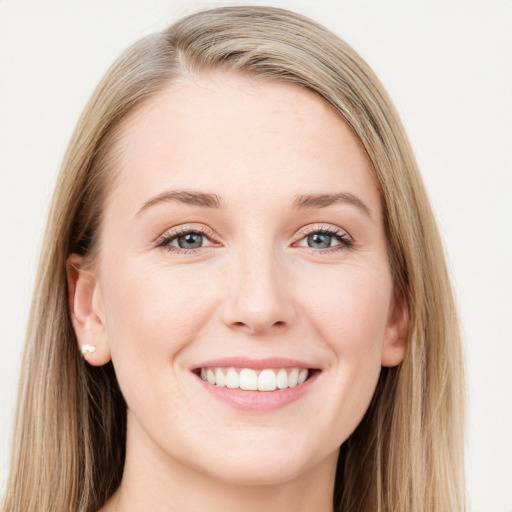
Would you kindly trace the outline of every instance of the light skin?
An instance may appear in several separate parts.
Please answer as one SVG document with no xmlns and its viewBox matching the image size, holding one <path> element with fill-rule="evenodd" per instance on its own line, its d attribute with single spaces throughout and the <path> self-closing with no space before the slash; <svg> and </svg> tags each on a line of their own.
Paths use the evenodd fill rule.
<svg viewBox="0 0 512 512">
<path fill-rule="evenodd" d="M 128 407 L 127 457 L 121 486 L 103 510 L 140 511 L 331 511 L 335 471 L 339 448 L 362 419 L 375 390 L 381 367 L 399 365 L 405 352 L 406 306 L 395 297 L 388 259 L 381 200 L 364 150 L 346 123 L 327 103 L 310 91 L 291 84 L 252 81 L 244 76 L 218 74 L 176 83 L 154 97 L 126 121 L 116 148 L 119 158 L 114 184 L 108 195 L 100 235 L 99 258 L 88 268 L 78 256 L 71 255 L 68 266 L 73 321 L 79 344 L 94 344 L 98 349 L 85 357 L 92 366 L 112 361 Z M 213 397 L 192 369 L 211 359 L 242 356 L 257 360 L 270 357 L 291 358 L 319 370 L 301 397 L 277 409 L 261 411 L 239 409 Z"/>
</svg>

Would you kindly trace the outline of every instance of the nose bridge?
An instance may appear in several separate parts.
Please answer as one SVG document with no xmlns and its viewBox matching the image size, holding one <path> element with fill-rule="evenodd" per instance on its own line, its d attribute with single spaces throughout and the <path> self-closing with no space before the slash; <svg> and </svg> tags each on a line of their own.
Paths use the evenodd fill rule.
<svg viewBox="0 0 512 512">
<path fill-rule="evenodd" d="M 246 239 L 233 254 L 229 271 L 231 285 L 229 289 L 224 315 L 224 322 L 230 326 L 243 329 L 252 333 L 261 332 L 273 327 L 284 327 L 292 322 L 293 314 L 293 307 L 284 282 L 286 278 L 281 261 L 271 240 L 257 243 Z"/>
</svg>

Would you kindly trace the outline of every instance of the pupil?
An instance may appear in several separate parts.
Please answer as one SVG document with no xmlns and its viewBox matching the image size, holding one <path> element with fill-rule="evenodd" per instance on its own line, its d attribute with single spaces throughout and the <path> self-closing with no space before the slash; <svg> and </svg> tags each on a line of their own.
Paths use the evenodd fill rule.
<svg viewBox="0 0 512 512">
<path fill-rule="evenodd" d="M 331 242 L 332 236 L 327 234 L 317 233 L 308 236 L 308 246 L 315 248 L 327 248 L 331 246 Z"/>
<path fill-rule="evenodd" d="M 178 244 L 180 248 L 189 249 L 201 247 L 202 241 L 202 235 L 197 233 L 188 233 L 184 235 L 179 237 L 178 238 Z"/>
</svg>

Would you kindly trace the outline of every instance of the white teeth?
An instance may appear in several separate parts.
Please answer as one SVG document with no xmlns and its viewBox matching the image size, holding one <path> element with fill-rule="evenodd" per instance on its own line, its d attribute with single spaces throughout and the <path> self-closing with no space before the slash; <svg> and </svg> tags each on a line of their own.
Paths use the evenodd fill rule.
<svg viewBox="0 0 512 512">
<path fill-rule="evenodd" d="M 210 368 L 209 370 L 208 368 L 206 378 L 207 376 L 207 381 L 211 384 L 215 384 L 216 380 L 215 378 L 215 374 Z"/>
<path fill-rule="evenodd" d="M 224 374 L 220 368 L 217 368 L 215 371 L 215 377 L 216 383 L 215 381 L 216 386 L 221 387 L 227 386 L 226 385 L 226 378 L 224 375 Z"/>
<path fill-rule="evenodd" d="M 280 369 L 277 375 L 277 387 L 280 389 L 284 389 L 288 387 L 288 377 L 287 373 L 285 369 Z"/>
<path fill-rule="evenodd" d="M 258 384 L 257 389 L 261 391 L 272 391 L 276 389 L 276 375 L 274 371 L 270 369 L 264 369 L 258 377 Z"/>
<path fill-rule="evenodd" d="M 240 381 L 239 379 L 239 375 L 235 369 L 233 368 L 229 368 L 227 372 L 226 379 L 226 387 L 234 389 L 239 388 Z"/>
<path fill-rule="evenodd" d="M 292 388 L 297 386 L 298 377 L 298 373 L 299 373 L 298 369 L 294 368 L 290 373 L 288 376 L 288 385 L 291 389 Z"/>
<path fill-rule="evenodd" d="M 309 370 L 302 368 L 278 369 L 264 369 L 260 371 L 248 368 L 243 368 L 238 371 L 234 368 L 218 368 L 201 368 L 200 375 L 202 379 L 212 385 L 234 389 L 269 391 L 280 389 L 292 388 L 305 382 L 309 374 Z"/>
<path fill-rule="evenodd" d="M 244 390 L 258 390 L 258 377 L 255 371 L 251 369 L 244 368 L 240 372 L 240 388 Z"/>
<path fill-rule="evenodd" d="M 301 369 L 298 376 L 298 384 L 301 384 L 307 379 L 308 373 L 307 369 Z"/>
</svg>

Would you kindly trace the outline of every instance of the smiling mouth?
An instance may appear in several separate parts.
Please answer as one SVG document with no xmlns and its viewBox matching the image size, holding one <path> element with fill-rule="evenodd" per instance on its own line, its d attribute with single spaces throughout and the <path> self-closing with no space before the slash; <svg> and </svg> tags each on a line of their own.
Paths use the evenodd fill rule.
<svg viewBox="0 0 512 512">
<path fill-rule="evenodd" d="M 213 386 L 221 388 L 238 389 L 252 391 L 271 391 L 282 390 L 299 386 L 309 379 L 313 374 L 318 372 L 318 370 L 297 367 L 277 368 L 267 368 L 261 369 L 226 367 L 210 367 L 206 368 L 199 368 L 194 371 L 202 380 Z"/>
</svg>

